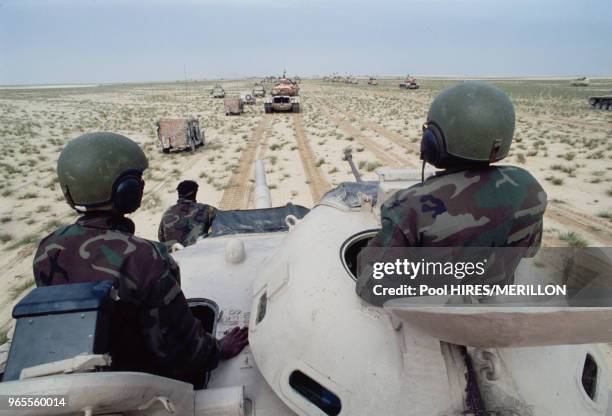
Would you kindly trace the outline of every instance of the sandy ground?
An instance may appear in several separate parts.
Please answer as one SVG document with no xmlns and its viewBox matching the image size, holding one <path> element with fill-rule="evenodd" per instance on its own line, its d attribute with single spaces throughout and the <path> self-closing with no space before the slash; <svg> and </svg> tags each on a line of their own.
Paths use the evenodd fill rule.
<svg viewBox="0 0 612 416">
<path fill-rule="evenodd" d="M 429 104 L 440 89 L 455 81 L 431 79 L 421 81 L 422 89 L 411 91 L 398 89 L 399 80 L 382 80 L 378 86 L 368 86 L 362 79 L 357 86 L 306 80 L 301 85 L 302 114 L 264 114 L 261 99 L 241 116 L 224 116 L 222 100 L 210 98 L 211 82 L 188 82 L 187 95 L 184 83 L 108 85 L 55 88 L 4 89 L 0 91 L 0 170 L 4 179 L 0 184 L 0 324 L 3 334 L 10 326 L 10 311 L 14 302 L 32 287 L 32 257 L 39 240 L 59 225 L 72 222 L 76 217 L 63 200 L 55 172 L 56 158 L 66 142 L 84 132 L 107 130 L 127 135 L 140 143 L 150 160 L 142 209 L 132 216 L 139 236 L 155 240 L 161 214 L 176 200 L 175 187 L 182 179 L 194 179 L 200 183 L 199 200 L 228 209 L 252 207 L 251 197 L 253 181 L 252 162 L 260 158 L 266 160 L 267 176 L 274 206 L 290 202 L 311 207 L 325 191 L 341 182 L 353 179 L 348 165 L 342 161 L 343 149 L 351 146 L 356 163 L 366 179 L 376 179 L 375 169 L 380 166 L 419 166 L 418 151 L 421 129 Z M 607 246 L 612 243 L 612 111 L 594 110 L 587 103 L 587 96 L 610 93 L 612 80 L 598 80 L 585 88 L 571 88 L 565 80 L 522 80 L 493 81 L 511 96 L 516 107 L 517 117 L 516 137 L 508 163 L 526 167 L 538 178 L 548 192 L 550 204 L 546 219 L 545 246 L 584 244 Z M 187 115 L 197 117 L 205 131 L 206 145 L 193 153 L 162 154 L 156 146 L 155 120 L 162 117 L 183 117 Z M 222 82 L 229 96 L 252 87 L 252 81 Z"/>
</svg>

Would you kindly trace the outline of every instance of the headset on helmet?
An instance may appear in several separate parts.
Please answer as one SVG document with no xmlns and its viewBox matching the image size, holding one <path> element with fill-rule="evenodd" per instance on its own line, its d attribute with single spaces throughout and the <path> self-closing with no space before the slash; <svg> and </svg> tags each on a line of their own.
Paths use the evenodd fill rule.
<svg viewBox="0 0 612 416">
<path fill-rule="evenodd" d="M 144 181 L 141 176 L 141 173 L 137 171 L 133 171 L 119 177 L 113 186 L 113 195 L 112 199 L 113 209 L 120 213 L 125 214 L 134 212 L 140 207 L 142 199 L 144 187 Z"/>
<path fill-rule="evenodd" d="M 423 161 L 431 164 L 437 167 L 440 164 L 448 159 L 448 155 L 445 150 L 446 148 L 443 134 L 435 122 L 427 122 L 422 126 L 423 131 L 420 149 L 420 157 Z"/>
</svg>

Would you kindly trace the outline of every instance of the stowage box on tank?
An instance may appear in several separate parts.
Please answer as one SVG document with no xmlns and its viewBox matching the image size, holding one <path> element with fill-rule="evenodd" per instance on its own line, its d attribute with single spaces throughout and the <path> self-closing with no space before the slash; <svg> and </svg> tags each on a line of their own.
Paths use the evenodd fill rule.
<svg viewBox="0 0 612 416">
<path fill-rule="evenodd" d="M 112 281 L 85 283 L 35 288 L 14 307 L 12 316 L 17 320 L 3 381 L 18 380 L 23 369 L 39 365 L 71 358 L 83 354 L 101 354 L 109 352 L 110 320 L 113 302 L 109 295 L 112 285 Z"/>
</svg>

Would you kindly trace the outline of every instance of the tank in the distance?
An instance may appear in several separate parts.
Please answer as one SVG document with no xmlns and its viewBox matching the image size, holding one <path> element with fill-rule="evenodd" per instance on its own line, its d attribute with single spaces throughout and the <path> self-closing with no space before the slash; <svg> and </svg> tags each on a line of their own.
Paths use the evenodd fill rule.
<svg viewBox="0 0 612 416">
<path fill-rule="evenodd" d="M 283 77 L 279 78 L 275 86 L 270 89 L 270 96 L 264 103 L 264 109 L 265 113 L 282 112 L 287 112 L 300 113 L 299 86 L 292 80 L 286 77 L 285 73 L 283 73 Z"/>
<path fill-rule="evenodd" d="M 577 87 L 585 87 L 590 85 L 590 80 L 586 77 L 580 77 L 575 79 L 570 82 L 570 86 Z"/>
</svg>

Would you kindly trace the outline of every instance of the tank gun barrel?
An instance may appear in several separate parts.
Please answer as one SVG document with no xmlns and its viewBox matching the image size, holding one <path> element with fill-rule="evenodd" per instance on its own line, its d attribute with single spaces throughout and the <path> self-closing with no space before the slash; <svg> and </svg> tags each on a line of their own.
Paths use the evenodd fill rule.
<svg viewBox="0 0 612 416">
<path fill-rule="evenodd" d="M 343 160 L 347 161 L 349 163 L 352 172 L 355 177 L 357 182 L 362 182 L 362 179 L 360 174 L 353 162 L 352 157 L 352 152 L 349 148 L 344 150 L 344 155 Z"/>
<path fill-rule="evenodd" d="M 263 160 L 256 160 L 255 165 L 255 185 L 254 200 L 255 208 L 259 209 L 262 208 L 271 208 L 272 205 L 271 200 L 270 192 L 267 184 L 265 170 L 265 166 Z"/>
</svg>

